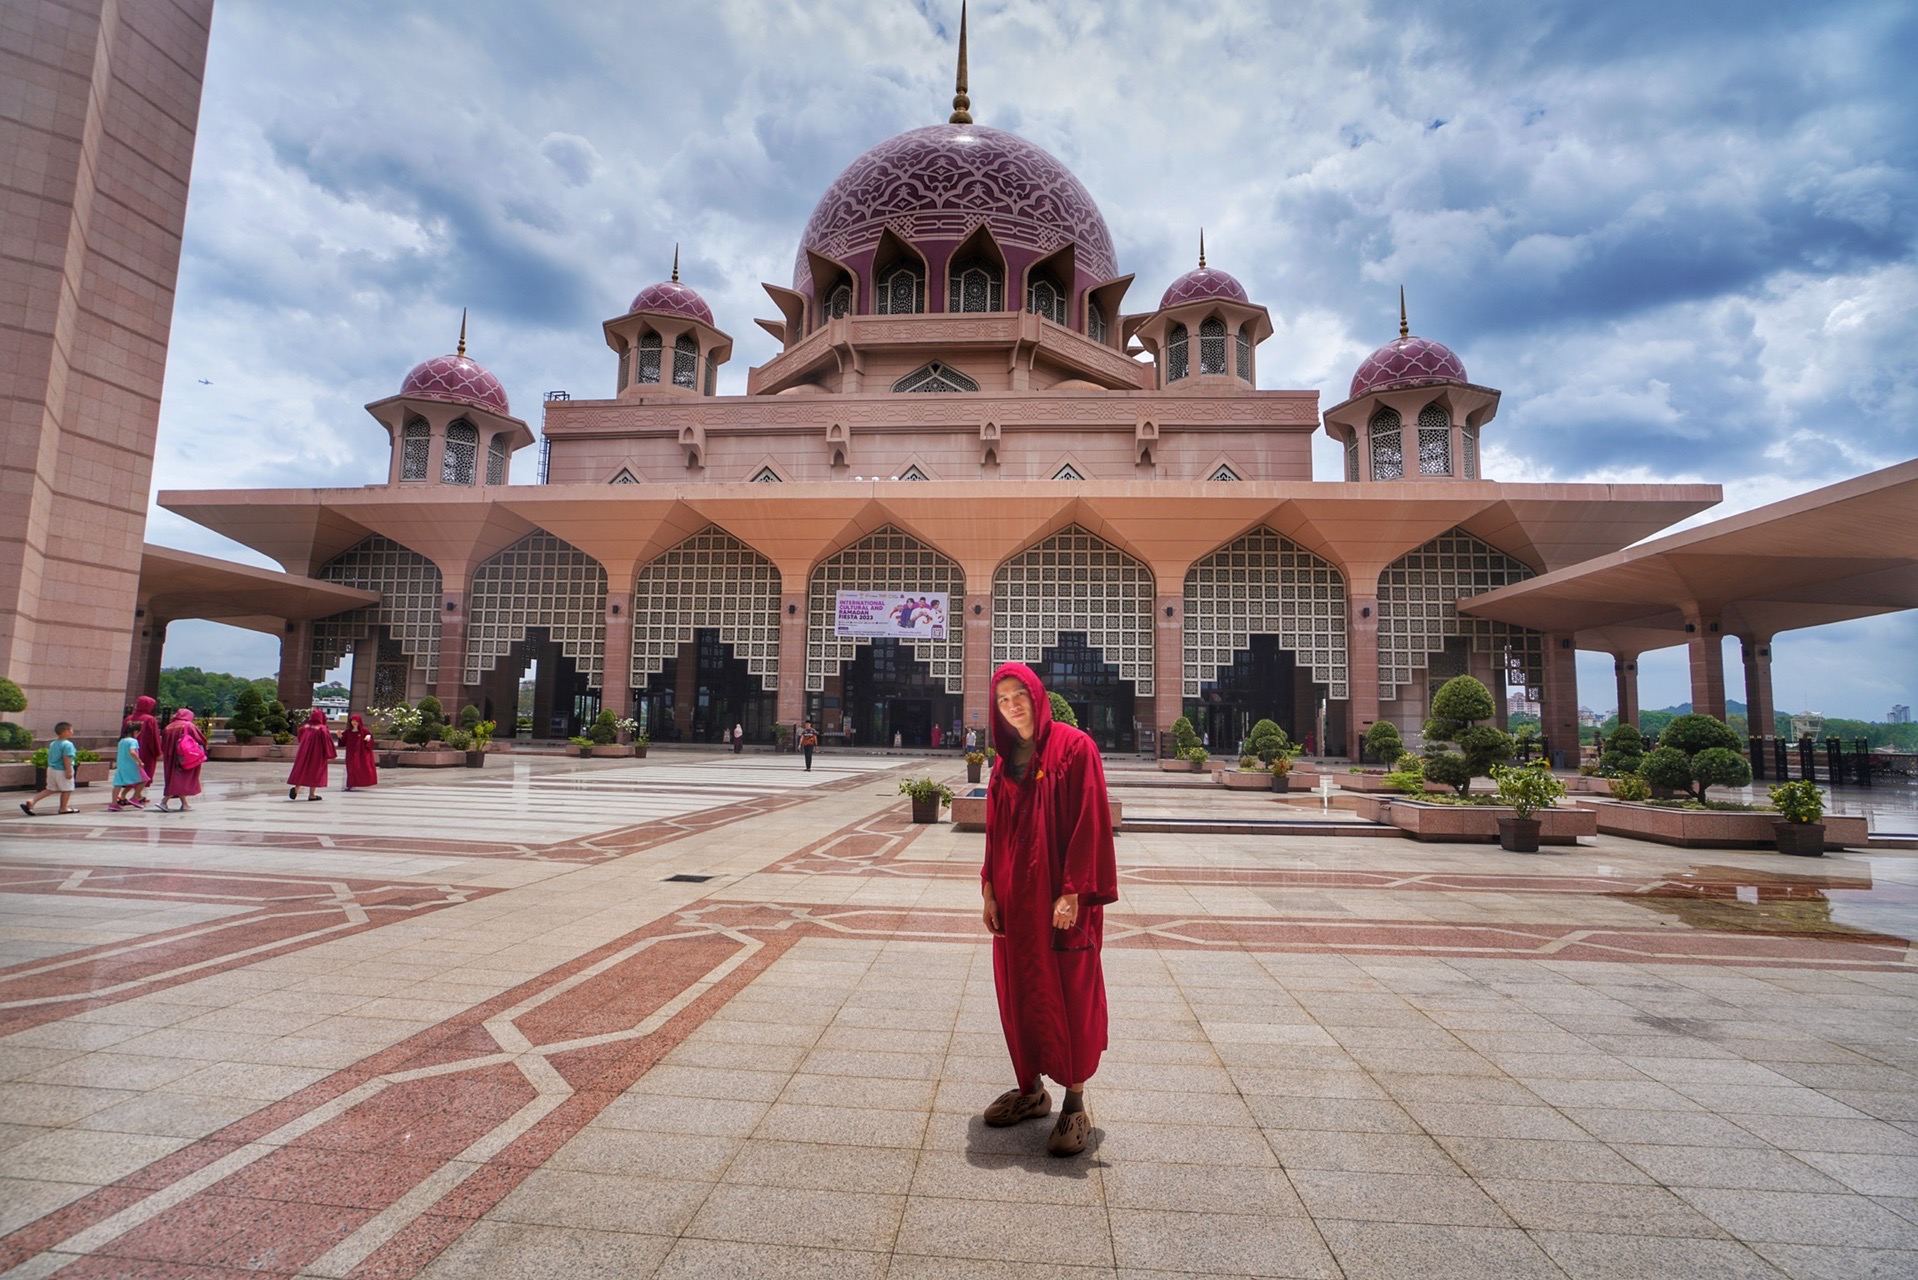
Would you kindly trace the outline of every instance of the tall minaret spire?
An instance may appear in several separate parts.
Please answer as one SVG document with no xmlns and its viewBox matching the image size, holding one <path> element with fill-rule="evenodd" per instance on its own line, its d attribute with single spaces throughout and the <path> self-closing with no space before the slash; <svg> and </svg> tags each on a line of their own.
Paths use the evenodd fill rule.
<svg viewBox="0 0 1918 1280">
<path fill-rule="evenodd" d="M 679 246 L 676 242 L 675 247 L 672 271 L 671 276 L 671 281 L 676 283 L 679 282 Z"/>
<path fill-rule="evenodd" d="M 463 307 L 461 325 L 456 354 L 461 357 L 465 356 L 466 350 L 467 310 Z"/>
<path fill-rule="evenodd" d="M 1409 337 L 1409 329 L 1407 318 L 1404 287 L 1400 285 L 1400 308 L 1401 312 L 1399 334 L 1401 339 Z"/>
<path fill-rule="evenodd" d="M 1207 265 L 1206 258 L 1204 234 L 1203 228 L 1201 228 L 1199 234 L 1199 251 L 1198 264 L 1200 269 L 1206 269 Z"/>
<path fill-rule="evenodd" d="M 950 124 L 973 124 L 969 110 L 967 54 L 967 9 L 966 0 L 962 0 L 962 12 L 958 46 L 958 53 L 953 110 L 949 119 Z"/>
</svg>

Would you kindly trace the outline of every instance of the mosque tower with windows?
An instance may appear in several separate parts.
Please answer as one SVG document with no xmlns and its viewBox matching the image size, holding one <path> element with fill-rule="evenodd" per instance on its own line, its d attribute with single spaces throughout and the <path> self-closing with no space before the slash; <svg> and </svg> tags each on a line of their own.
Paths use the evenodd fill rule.
<svg viewBox="0 0 1918 1280">
<path fill-rule="evenodd" d="M 423 360 L 407 373 L 397 394 L 365 405 L 367 410 L 390 434 L 392 446 L 388 483 L 394 485 L 423 484 L 496 487 L 509 484 L 512 453 L 534 442 L 527 423 L 511 415 L 508 397 L 498 378 L 466 354 L 466 320 L 463 314 L 456 352 Z"/>
</svg>

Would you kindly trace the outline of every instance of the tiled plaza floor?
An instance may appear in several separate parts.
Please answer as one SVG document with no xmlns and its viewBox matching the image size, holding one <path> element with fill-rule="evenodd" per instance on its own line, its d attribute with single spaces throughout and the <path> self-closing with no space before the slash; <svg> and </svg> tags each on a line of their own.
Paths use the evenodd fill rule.
<svg viewBox="0 0 1918 1280">
<path fill-rule="evenodd" d="M 1918 1276 L 1918 854 L 1693 853 L 1605 838 L 1545 857 L 1354 836 L 1121 835 L 1122 902 L 1107 914 L 1113 1045 L 1089 1092 L 1098 1128 L 1083 1158 L 1048 1159 L 1045 1123 L 988 1131 L 976 1112 L 1010 1083 L 976 901 L 982 836 L 910 825 L 895 785 L 909 758 L 826 754 L 808 776 L 793 757 L 655 752 L 646 762 L 500 758 L 482 772 L 392 773 L 376 791 L 288 803 L 277 765 L 215 765 L 216 788 L 188 815 L 107 814 L 90 788 L 78 817 L 0 820 L 0 1277 L 438 1277 L 1244 1275 L 1313 1277 Z"/>
</svg>

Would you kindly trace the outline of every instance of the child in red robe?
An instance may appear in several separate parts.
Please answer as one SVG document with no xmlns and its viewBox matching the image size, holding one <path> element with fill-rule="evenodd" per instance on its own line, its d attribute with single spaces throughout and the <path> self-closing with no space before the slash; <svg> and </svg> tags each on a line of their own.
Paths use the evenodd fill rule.
<svg viewBox="0 0 1918 1280">
<path fill-rule="evenodd" d="M 134 806 L 144 806 L 147 788 L 156 773 L 162 750 L 162 730 L 154 713 L 156 705 L 154 697 L 143 695 L 136 699 L 133 712 L 124 720 L 122 736 L 136 738 L 139 764 L 147 780 L 130 789 L 128 798 Z"/>
<path fill-rule="evenodd" d="M 317 790 L 326 786 L 329 779 L 329 763 L 337 753 L 332 736 L 326 725 L 324 712 L 316 707 L 310 710 L 308 721 L 299 728 L 295 760 L 288 778 L 290 800 L 297 799 L 299 788 L 306 787 L 308 801 L 319 801 Z"/>
<path fill-rule="evenodd" d="M 378 778 L 375 738 L 366 728 L 360 715 L 349 715 L 348 727 L 341 735 L 340 741 L 345 763 L 346 777 L 345 790 L 349 792 L 377 785 Z"/>
<path fill-rule="evenodd" d="M 1018 1085 L 986 1108 L 984 1123 L 1001 1127 L 1049 1114 L 1052 1100 L 1038 1077 L 1049 1076 L 1068 1090 L 1047 1147 L 1053 1155 L 1072 1156 L 1083 1151 L 1093 1123 L 1083 1095 L 1107 1042 L 1107 1009 L 1101 962 L 1104 906 L 1117 900 L 1116 859 L 1103 769 L 1097 746 L 1087 734 L 1053 720 L 1047 694 L 1035 673 L 1023 664 L 1007 663 L 994 674 L 992 734 L 998 757 L 988 788 L 986 852 L 982 876 L 983 919 L 993 938 L 994 973 L 1002 1024 Z"/>
</svg>

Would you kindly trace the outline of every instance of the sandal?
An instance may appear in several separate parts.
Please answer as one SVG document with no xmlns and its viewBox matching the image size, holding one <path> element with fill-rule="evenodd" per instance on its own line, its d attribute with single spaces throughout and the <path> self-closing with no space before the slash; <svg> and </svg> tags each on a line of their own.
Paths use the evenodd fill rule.
<svg viewBox="0 0 1918 1280">
<path fill-rule="evenodd" d="M 1008 1091 L 988 1105 L 982 1117 L 985 1124 L 994 1127 L 1005 1127 L 1048 1114 L 1051 1109 L 1051 1098 L 1042 1086 L 1035 1092 L 1029 1095 L 1016 1088 Z"/>
<path fill-rule="evenodd" d="M 1089 1110 L 1083 1108 L 1072 1112 L 1062 1112 L 1055 1124 L 1047 1145 L 1048 1154 L 1057 1157 L 1076 1156 L 1084 1150 L 1091 1131 L 1092 1119 Z"/>
</svg>

